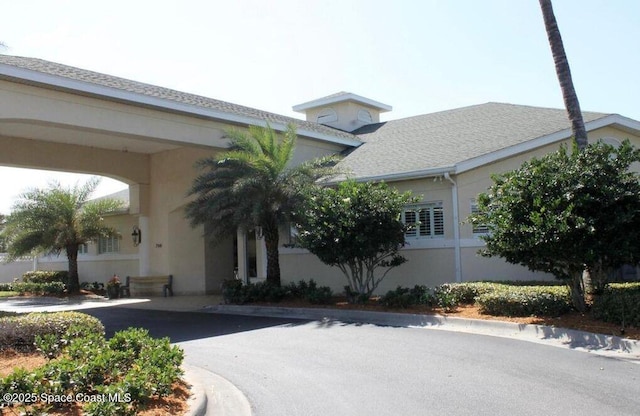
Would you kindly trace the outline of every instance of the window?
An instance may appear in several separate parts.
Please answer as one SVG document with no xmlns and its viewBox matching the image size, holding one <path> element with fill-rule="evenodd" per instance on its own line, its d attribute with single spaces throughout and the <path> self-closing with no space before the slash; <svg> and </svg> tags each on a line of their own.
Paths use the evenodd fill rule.
<svg viewBox="0 0 640 416">
<path fill-rule="evenodd" d="M 473 227 L 473 234 L 476 235 L 488 234 L 489 232 L 488 226 L 484 224 L 474 224 Z M 470 208 L 471 214 L 475 214 L 479 212 L 479 209 L 476 201 L 475 200 L 471 200 L 471 210 Z"/>
<path fill-rule="evenodd" d="M 118 236 L 111 237 L 100 237 L 98 240 L 98 254 L 111 253 L 116 253 L 120 251 L 119 243 L 120 241 Z"/>
<path fill-rule="evenodd" d="M 435 238 L 444 236 L 444 218 L 442 202 L 408 206 L 404 211 L 402 217 L 403 222 L 410 227 L 404 235 L 408 238 Z"/>
<path fill-rule="evenodd" d="M 280 230 L 282 238 L 281 239 L 284 247 L 293 248 L 297 246 L 298 242 L 298 230 L 295 226 L 295 223 L 291 222 L 287 222 L 282 225 Z"/>
<path fill-rule="evenodd" d="M 84 243 L 86 244 L 80 244 L 78 247 L 78 254 L 88 254 L 88 244 Z"/>
</svg>

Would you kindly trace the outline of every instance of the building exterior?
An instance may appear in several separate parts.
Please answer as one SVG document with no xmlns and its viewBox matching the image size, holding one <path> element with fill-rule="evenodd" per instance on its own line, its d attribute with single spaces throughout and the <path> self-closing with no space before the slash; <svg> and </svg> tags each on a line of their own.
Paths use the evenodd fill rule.
<svg viewBox="0 0 640 416">
<path fill-rule="evenodd" d="M 32 58 L 0 55 L 0 165 L 97 174 L 112 177 L 128 184 L 128 211 L 109 218 L 122 234 L 121 240 L 90 244 L 80 258 L 81 281 L 106 281 L 112 274 L 173 274 L 176 294 L 213 293 L 219 291 L 221 282 L 237 273 L 244 278 L 265 278 L 266 269 L 264 244 L 254 232 L 240 230 L 219 245 L 209 244 L 202 228 L 192 229 L 183 214 L 188 190 L 197 173 L 194 162 L 226 149 L 225 130 L 267 124 L 282 132 L 288 123 L 295 124 L 299 137 L 293 164 L 323 155 L 339 153 L 346 155 L 341 163 L 355 181 L 382 180 L 420 196 L 422 202 L 407 208 L 403 215 L 407 222 L 421 221 L 421 226 L 406 237 L 409 244 L 402 251 L 409 262 L 391 272 L 379 288 L 380 292 L 399 286 L 485 279 L 526 279 L 546 277 L 496 259 L 477 257 L 482 229 L 474 229 L 464 221 L 474 208 L 474 198 L 491 185 L 491 174 L 516 168 L 524 161 L 551 151 L 570 141 L 571 131 L 564 110 L 495 103 L 484 104 L 380 123 L 380 114 L 392 110 L 390 106 L 346 91 L 295 106 L 307 119 L 300 120 L 229 103 Z M 345 283 L 339 271 L 326 266 L 302 249 L 281 247 L 282 278 L 285 282 L 312 278 L 339 291 Z M 627 139 L 640 146 L 640 122 L 619 115 L 586 112 L 584 116 L 590 141 L 604 140 L 615 144 Z M 129 236 L 135 226 L 141 231 L 142 241 L 135 247 Z M 39 259 L 39 268 L 57 268 L 53 259 Z M 283 226 L 282 245 L 289 242 L 287 233 Z M 1 280 L 12 280 L 6 273 L 0 271 Z"/>
</svg>

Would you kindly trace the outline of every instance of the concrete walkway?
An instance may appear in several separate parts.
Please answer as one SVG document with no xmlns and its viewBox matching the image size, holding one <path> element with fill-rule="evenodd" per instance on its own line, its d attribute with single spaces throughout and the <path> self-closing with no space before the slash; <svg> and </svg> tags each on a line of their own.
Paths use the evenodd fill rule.
<svg viewBox="0 0 640 416">
<path fill-rule="evenodd" d="M 110 300 L 103 298 L 74 297 L 66 299 L 42 297 L 0 299 L 0 311 L 31 312 L 78 310 L 100 307 L 120 307 L 138 309 L 227 314 L 305 319 L 321 321 L 336 321 L 391 326 L 416 327 L 463 332 L 511 338 L 558 347 L 574 349 L 626 360 L 640 364 L 640 341 L 611 336 L 561 328 L 538 325 L 525 325 L 506 322 L 411 314 L 327 309 L 224 305 L 221 296 L 176 296 L 172 297 L 131 298 Z M 186 376 L 193 385 L 194 396 L 191 400 L 191 415 L 251 415 L 250 405 L 244 394 L 223 378 L 204 369 L 185 367 Z"/>
</svg>

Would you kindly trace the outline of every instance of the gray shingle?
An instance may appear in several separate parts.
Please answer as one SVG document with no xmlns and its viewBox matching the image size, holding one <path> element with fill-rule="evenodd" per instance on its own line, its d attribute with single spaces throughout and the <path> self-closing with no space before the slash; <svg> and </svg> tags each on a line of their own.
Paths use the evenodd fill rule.
<svg viewBox="0 0 640 416">
<path fill-rule="evenodd" d="M 0 54 L 0 63 L 49 75 L 57 76 L 100 86 L 113 88 L 124 91 L 162 99 L 236 115 L 262 120 L 274 124 L 284 124 L 293 123 L 300 129 L 307 130 L 341 139 L 358 140 L 354 135 L 315 123 L 305 121 L 227 102 L 165 88 L 117 77 L 60 64 L 35 58 L 21 57 Z"/>
<path fill-rule="evenodd" d="M 431 169 L 451 167 L 461 162 L 547 135 L 570 128 L 565 110 L 497 103 L 488 103 L 365 126 L 353 132 L 366 143 L 355 150 L 342 162 L 343 167 L 352 171 L 355 178 L 360 178 L 399 174 Z M 584 112 L 584 120 L 588 122 L 607 116 L 608 114 Z"/>
</svg>

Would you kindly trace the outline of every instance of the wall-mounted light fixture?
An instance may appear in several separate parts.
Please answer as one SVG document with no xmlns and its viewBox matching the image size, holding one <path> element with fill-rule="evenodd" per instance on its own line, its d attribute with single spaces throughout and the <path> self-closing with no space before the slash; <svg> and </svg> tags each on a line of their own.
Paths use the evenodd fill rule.
<svg viewBox="0 0 640 416">
<path fill-rule="evenodd" d="M 134 224 L 133 229 L 133 231 L 131 235 L 134 247 L 135 246 L 136 247 L 141 243 L 142 239 L 142 233 L 138 226 Z"/>
</svg>

